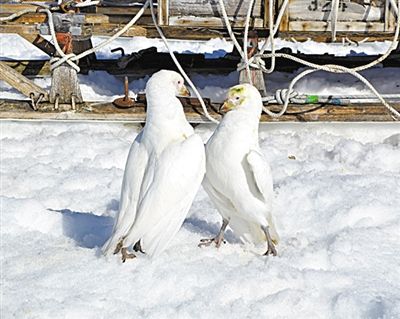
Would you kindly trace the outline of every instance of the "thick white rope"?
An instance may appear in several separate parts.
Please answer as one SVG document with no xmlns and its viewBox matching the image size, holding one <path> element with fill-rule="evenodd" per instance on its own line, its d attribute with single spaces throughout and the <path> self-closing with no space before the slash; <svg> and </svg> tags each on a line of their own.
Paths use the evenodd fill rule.
<svg viewBox="0 0 400 319">
<path fill-rule="evenodd" d="M 235 47 L 239 53 L 242 58 L 244 58 L 244 54 L 242 49 L 237 40 L 234 34 L 230 23 L 229 18 L 226 12 L 225 6 L 223 0 L 219 0 L 220 9 L 224 20 L 225 25 L 232 41 Z"/>
<path fill-rule="evenodd" d="M 245 27 L 244 33 L 243 48 L 243 59 L 245 64 L 247 76 L 248 80 L 251 85 L 253 84 L 250 68 L 248 58 L 248 35 L 251 15 L 254 4 L 254 0 L 250 0 L 249 6 L 248 9 L 246 16 Z"/>
<path fill-rule="evenodd" d="M 386 108 L 400 120 L 400 113 L 390 106 L 368 80 L 358 73 L 358 69 L 363 70 L 363 66 L 356 68 L 351 69 L 338 65 L 321 65 L 315 64 L 287 54 L 279 53 L 275 53 L 276 57 L 280 57 L 292 60 L 301 64 L 308 66 L 313 69 L 304 71 L 295 77 L 290 84 L 285 100 L 284 106 L 280 112 L 276 113 L 272 112 L 268 110 L 268 114 L 273 117 L 278 117 L 282 115 L 286 112 L 290 98 L 290 94 L 293 90 L 294 84 L 298 82 L 302 78 L 307 75 L 317 71 L 324 71 L 334 73 L 347 73 L 352 75 L 356 77 L 366 85 L 377 97 Z M 269 58 L 272 54 L 264 54 L 263 57 Z"/>
<path fill-rule="evenodd" d="M 147 0 L 143 5 L 142 7 L 130 21 L 126 24 L 124 28 L 123 28 L 117 32 L 112 36 L 106 40 L 102 42 L 96 46 L 92 48 L 77 55 L 73 60 L 78 60 L 97 51 L 103 47 L 114 41 L 115 39 L 119 37 L 123 34 L 138 21 L 143 14 L 144 12 L 152 1 L 153 0 Z"/>
<path fill-rule="evenodd" d="M 336 66 L 334 65 L 326 65 L 321 67 L 320 69 L 312 69 L 306 70 L 296 76 L 291 82 L 287 91 L 285 98 L 284 105 L 282 109 L 279 113 L 272 113 L 271 117 L 278 117 L 282 115 L 286 112 L 289 102 L 290 98 L 290 94 L 293 92 L 293 88 L 296 83 L 302 78 L 307 75 L 313 73 L 317 71 L 321 71 L 334 72 L 332 71 Z M 338 71 L 333 73 L 347 73 L 351 74 L 356 77 L 366 85 L 376 96 L 383 105 L 395 116 L 394 119 L 400 120 L 400 114 L 397 110 L 390 106 L 374 87 L 371 83 L 358 73 L 351 70 L 350 68 L 345 71 Z"/>
<path fill-rule="evenodd" d="M 349 73 L 356 77 L 364 83 L 378 98 L 386 108 L 400 120 L 400 114 L 394 108 L 390 106 L 368 80 L 356 72 L 358 72 L 373 67 L 388 57 L 392 51 L 396 48 L 399 37 L 400 23 L 400 15 L 397 15 L 397 21 L 394 36 L 391 45 L 385 53 L 379 58 L 365 65 L 350 69 L 336 65 L 325 65 L 323 66 L 312 63 L 306 61 L 287 54 L 281 54 L 273 53 L 265 55 L 260 52 L 251 59 L 248 63 L 252 63 L 252 60 L 258 56 L 267 57 L 272 59 L 276 57 L 281 57 L 290 59 L 304 65 L 314 68 L 314 71 L 321 70 L 336 73 Z M 270 111 L 264 107 L 264 111 L 269 115 L 273 117 L 279 117 L 286 111 L 290 98 L 290 94 L 295 83 L 303 77 L 314 72 L 309 72 L 305 71 L 297 76 L 290 85 L 283 109 L 280 112 L 276 113 Z M 259 68 L 266 72 L 265 68 L 260 64 Z M 398 2 L 400 8 L 400 0 Z"/>
<path fill-rule="evenodd" d="M 186 81 L 190 86 L 193 90 L 195 94 L 199 101 L 204 113 L 205 117 L 207 117 L 210 121 L 215 123 L 219 123 L 219 121 L 213 118 L 208 112 L 205 103 L 197 89 L 186 73 L 183 69 L 172 50 L 169 45 L 167 40 L 157 22 L 152 1 L 150 1 L 150 9 L 153 21 L 154 24 L 170 55 L 173 61 L 180 72 Z"/>
<path fill-rule="evenodd" d="M 80 69 L 78 65 L 71 61 L 71 58 L 75 56 L 75 54 L 65 54 L 60 47 L 56 38 L 56 33 L 55 31 L 53 17 L 51 11 L 48 9 L 44 8 L 39 10 L 39 12 L 43 12 L 47 14 L 48 18 L 48 22 L 50 33 L 52 37 L 54 43 L 53 44 L 57 52 L 61 57 L 61 58 L 54 57 L 51 62 L 51 68 L 53 69 L 65 62 L 67 63 L 79 73 Z M 53 63 L 52 64 L 53 60 L 58 62 Z"/>
<path fill-rule="evenodd" d="M 87 1 L 79 2 L 74 4 L 74 7 L 79 8 L 85 7 L 94 6 L 98 5 L 100 2 L 101 1 L 97 1 L 85 0 Z"/>
<path fill-rule="evenodd" d="M 393 114 L 400 119 L 400 116 L 398 112 L 386 102 L 369 81 L 356 72 L 372 67 L 385 59 L 397 45 L 397 42 L 399 30 L 399 15 L 398 18 L 394 38 L 390 47 L 384 55 L 369 64 L 352 69 L 347 68 L 336 65 L 326 65 L 322 66 L 299 59 L 287 54 L 276 54 L 274 48 L 274 37 L 275 33 L 278 29 L 279 25 L 273 26 L 273 0 L 270 0 L 269 7 L 269 26 L 270 34 L 269 39 L 271 44 L 272 54 L 262 55 L 267 45 L 266 41 L 260 53 L 255 55 L 249 61 L 247 54 L 247 43 L 246 32 L 248 29 L 249 17 L 247 14 L 246 18 L 244 46 L 242 57 L 245 63 L 245 67 L 248 75 L 250 66 L 254 66 L 253 61 L 257 64 L 259 69 L 266 73 L 272 72 L 275 66 L 275 58 L 279 56 L 297 61 L 297 62 L 314 68 L 313 72 L 306 71 L 298 75 L 291 83 L 286 97 L 284 106 L 280 112 L 276 113 L 271 111 L 264 107 L 263 110 L 272 117 L 276 118 L 281 116 L 286 112 L 292 90 L 295 83 L 303 77 L 318 70 L 323 70 L 328 72 L 341 73 L 349 73 L 356 77 L 364 83 L 378 98 L 387 109 Z M 234 44 L 237 43 L 237 46 L 240 47 L 232 31 L 224 5 L 223 0 L 220 0 L 221 11 L 230 36 Z M 257 57 L 259 56 L 271 58 L 271 66 L 268 70 L 261 64 L 257 62 Z M 278 19 L 282 17 L 288 2 L 285 1 L 282 5 L 278 15 Z M 333 10 L 338 10 L 339 1 L 337 0 L 337 3 L 332 3 Z M 332 30 L 332 37 L 336 37 L 336 30 L 334 26 Z M 248 15 L 254 2 L 250 1 Z M 334 15 L 333 20 L 337 19 L 337 11 L 335 15 L 332 11 L 331 16 Z M 249 80 L 251 84 L 251 79 L 249 76 Z M 399 1 L 399 8 L 400 6 L 400 0 Z"/>
<path fill-rule="evenodd" d="M 187 82 L 190 85 L 199 101 L 203 110 L 205 116 L 211 121 L 215 123 L 220 123 L 208 113 L 205 103 L 197 89 L 179 63 L 171 49 L 157 22 L 154 11 L 152 0 L 147 0 L 142 7 L 124 28 L 117 32 L 111 37 L 105 41 L 102 42 L 98 45 L 77 55 L 73 54 L 65 54 L 60 47 L 56 38 L 54 23 L 51 11 L 47 8 L 42 9 L 39 11 L 47 13 L 50 33 L 56 50 L 61 57 L 62 58 L 53 58 L 52 69 L 57 67 L 66 62 L 79 73 L 80 69 L 79 66 L 73 62 L 78 60 L 97 51 L 101 48 L 110 43 L 127 31 L 130 27 L 134 25 L 143 14 L 146 8 L 150 5 L 152 17 L 154 24 L 170 54 L 172 59 Z M 91 1 L 89 0 L 82 3 L 81 6 L 95 5 L 97 1 Z M 20 15 L 27 13 L 23 11 Z M 6 17 L 12 20 L 13 17 Z"/>
<path fill-rule="evenodd" d="M 81 53 L 77 55 L 72 53 L 67 55 L 62 51 L 57 42 L 54 27 L 54 23 L 51 11 L 47 9 L 41 9 L 40 11 L 47 13 L 48 19 L 49 29 L 56 49 L 61 58 L 54 58 L 55 63 L 52 64 L 52 68 L 55 68 L 66 62 L 72 67 L 79 72 L 79 67 L 73 62 L 78 60 L 97 51 L 110 43 L 127 31 L 130 27 L 134 25 L 137 21 L 143 14 L 146 8 L 148 7 L 151 0 L 147 0 L 142 7 L 130 21 L 124 27 L 109 38 L 96 46 Z"/>
<path fill-rule="evenodd" d="M 259 53 L 259 54 L 263 54 L 267 48 L 269 43 L 271 43 L 271 49 L 272 49 L 274 38 L 277 32 L 282 19 L 285 12 L 289 3 L 289 0 L 284 0 L 284 1 L 279 11 L 278 16 L 275 23 L 275 25 L 273 28 L 273 21 L 274 20 L 270 19 L 272 23 L 270 24 L 269 25 L 270 28 L 271 26 L 273 31 L 271 35 L 271 30 L 269 36 L 262 47 Z M 271 16 L 271 12 L 269 10 L 269 16 Z"/>
</svg>

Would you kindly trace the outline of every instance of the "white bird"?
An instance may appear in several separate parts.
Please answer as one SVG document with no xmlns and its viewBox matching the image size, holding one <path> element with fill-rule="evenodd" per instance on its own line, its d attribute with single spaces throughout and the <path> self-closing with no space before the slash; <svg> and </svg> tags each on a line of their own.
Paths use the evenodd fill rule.
<svg viewBox="0 0 400 319">
<path fill-rule="evenodd" d="M 228 224 L 237 235 L 244 240 L 256 244 L 267 243 L 268 247 L 265 255 L 276 255 L 276 249 L 274 245 L 278 243 L 279 237 L 276 231 L 272 215 L 273 183 L 270 167 L 260 150 L 258 139 L 258 129 L 262 108 L 262 102 L 260 94 L 256 88 L 248 84 L 241 84 L 231 88 L 227 95 L 227 99 L 221 108 L 226 113 L 206 145 L 206 174 L 203 182 L 203 186 L 223 218 L 221 230 L 215 238 L 201 240 L 200 246 L 207 246 L 214 242 L 218 248 L 223 240 L 225 230 Z"/>
<path fill-rule="evenodd" d="M 182 225 L 188 211 L 204 176 L 205 170 L 205 158 L 204 145 L 201 139 L 186 120 L 182 105 L 176 95 L 190 96 L 189 92 L 185 86 L 183 78 L 175 71 L 161 70 L 152 76 L 146 85 L 147 111 L 146 124 L 133 143 L 127 159 L 122 186 L 119 212 L 110 238 L 103 247 L 103 253 L 108 254 L 121 252 L 123 262 L 128 258 L 137 257 L 131 252 L 132 246 L 135 251 L 140 250 L 151 256 L 158 254 L 163 251 Z"/>
</svg>

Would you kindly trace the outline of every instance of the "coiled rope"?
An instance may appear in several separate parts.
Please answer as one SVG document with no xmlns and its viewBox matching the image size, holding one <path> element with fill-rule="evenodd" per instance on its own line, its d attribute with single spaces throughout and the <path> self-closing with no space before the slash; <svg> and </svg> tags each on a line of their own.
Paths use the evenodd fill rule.
<svg viewBox="0 0 400 319">
<path fill-rule="evenodd" d="M 263 54 L 268 45 L 267 40 L 264 44 L 260 52 L 248 59 L 247 54 L 247 41 L 244 44 L 245 51 L 241 49 L 232 30 L 229 19 L 226 13 L 225 6 L 223 0 L 219 0 L 222 16 L 229 34 L 243 61 L 247 73 L 250 66 L 261 70 L 266 73 L 271 73 L 275 66 L 275 58 L 278 57 L 289 59 L 314 69 L 306 70 L 295 77 L 290 84 L 286 96 L 284 105 L 281 111 L 277 113 L 271 111 L 264 107 L 263 110 L 272 117 L 276 118 L 281 116 L 286 112 L 294 85 L 302 78 L 309 74 L 319 71 L 324 71 L 334 73 L 347 73 L 353 75 L 361 81 L 376 95 L 379 100 L 389 111 L 393 119 L 400 120 L 400 113 L 387 103 L 380 93 L 374 87 L 368 80 L 358 73 L 374 66 L 381 62 L 389 56 L 392 50 L 396 48 L 399 37 L 400 21 L 400 14 L 397 14 L 397 18 L 396 27 L 393 39 L 389 48 L 381 57 L 365 65 L 354 68 L 348 68 L 338 65 L 331 64 L 321 65 L 311 63 L 291 55 L 282 53 L 276 53 L 274 46 L 274 36 L 278 29 L 280 23 L 289 1 L 285 0 L 280 9 L 275 26 L 273 24 L 273 10 L 274 0 L 270 0 L 268 13 L 269 15 L 269 26 L 270 34 L 268 39 L 271 44 L 271 54 Z M 258 62 L 260 58 L 271 58 L 271 65 L 269 69 L 266 69 L 263 64 Z M 332 8 L 337 13 L 331 13 L 331 20 L 337 20 L 338 2 L 336 3 L 332 3 Z M 249 20 L 249 15 L 247 15 L 246 20 L 244 40 L 247 40 L 247 36 Z M 336 37 L 336 26 L 333 22 L 332 37 Z M 250 0 L 248 13 L 250 12 L 255 0 Z M 397 8 L 400 8 L 400 0 L 398 0 L 398 4 Z M 250 76 L 248 81 L 252 82 Z M 243 68 L 243 64 L 239 69 Z"/>
</svg>

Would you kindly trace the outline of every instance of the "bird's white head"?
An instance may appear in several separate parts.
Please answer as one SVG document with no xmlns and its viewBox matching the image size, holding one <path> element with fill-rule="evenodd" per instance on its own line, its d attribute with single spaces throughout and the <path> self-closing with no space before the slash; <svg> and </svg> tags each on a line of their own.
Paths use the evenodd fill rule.
<svg viewBox="0 0 400 319">
<path fill-rule="evenodd" d="M 174 71 L 168 70 L 160 70 L 151 77 L 147 83 L 146 88 L 146 93 L 155 92 L 166 94 L 172 94 L 175 96 L 191 96 L 189 91 L 184 84 L 184 80 L 182 76 L 178 73 Z"/>
<path fill-rule="evenodd" d="M 262 99 L 260 94 L 258 90 L 253 86 L 249 84 L 240 84 L 230 88 L 227 94 L 226 100 L 222 106 L 221 105 L 220 111 L 225 113 L 234 110 L 244 111 L 246 112 L 257 113 L 257 115 L 260 115 L 262 110 Z"/>
</svg>

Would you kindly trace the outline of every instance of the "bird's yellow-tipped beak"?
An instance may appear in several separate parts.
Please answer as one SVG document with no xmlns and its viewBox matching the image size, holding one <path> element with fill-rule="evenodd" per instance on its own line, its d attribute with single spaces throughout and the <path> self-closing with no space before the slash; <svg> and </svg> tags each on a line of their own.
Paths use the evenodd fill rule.
<svg viewBox="0 0 400 319">
<path fill-rule="evenodd" d="M 221 106 L 219 111 L 225 113 L 235 108 L 234 104 L 229 100 L 225 100 L 225 101 L 222 106 Z"/>
<path fill-rule="evenodd" d="M 182 96 L 189 97 L 191 95 L 189 90 L 185 87 L 187 86 L 182 86 L 182 87 L 179 92 L 179 95 Z"/>
</svg>

